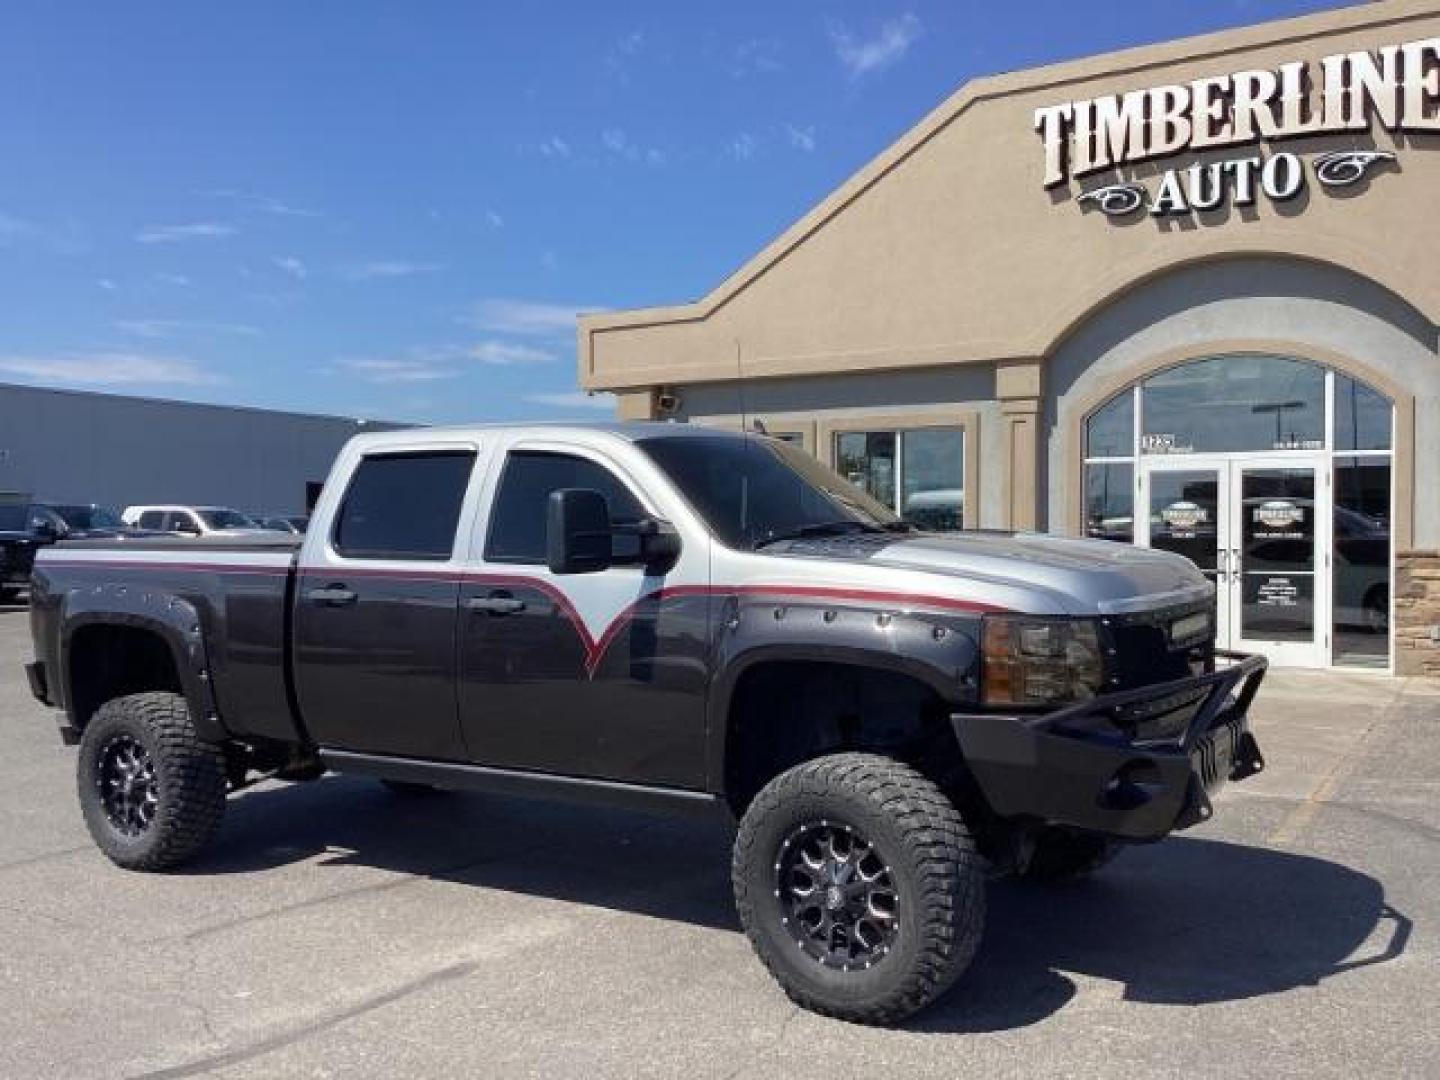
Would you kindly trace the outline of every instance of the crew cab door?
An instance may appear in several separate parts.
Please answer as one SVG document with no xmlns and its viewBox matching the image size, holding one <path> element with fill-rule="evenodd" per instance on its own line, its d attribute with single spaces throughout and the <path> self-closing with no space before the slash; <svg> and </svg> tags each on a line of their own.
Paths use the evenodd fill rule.
<svg viewBox="0 0 1440 1080">
<path fill-rule="evenodd" d="M 462 562 L 457 556 L 457 538 L 467 517 L 477 446 L 442 444 L 418 450 L 371 449 L 357 460 L 341 498 L 317 523 L 303 545 L 296 583 L 294 630 L 295 681 L 301 718 L 312 738 L 323 747 L 459 762 L 465 758 L 456 711 L 456 619 Z"/>
<path fill-rule="evenodd" d="M 705 711 L 711 610 L 708 545 L 693 536 L 684 542 L 678 563 L 665 574 L 652 574 L 639 565 L 617 565 L 596 573 L 556 575 L 546 567 L 546 507 L 552 490 L 587 487 L 605 494 L 613 522 L 665 516 L 636 477 L 611 458 L 584 448 L 515 443 L 497 464 L 497 479 L 476 540 L 476 557 L 461 589 L 459 699 L 462 730 L 473 761 L 479 764 L 670 786 L 699 787 L 704 781 Z M 615 553 L 622 557 L 639 550 L 635 537 L 615 537 Z"/>
</svg>

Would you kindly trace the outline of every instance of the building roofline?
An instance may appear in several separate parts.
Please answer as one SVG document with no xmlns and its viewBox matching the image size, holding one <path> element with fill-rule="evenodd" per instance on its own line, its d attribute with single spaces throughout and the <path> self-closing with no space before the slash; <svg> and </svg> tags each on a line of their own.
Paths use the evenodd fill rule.
<svg viewBox="0 0 1440 1080">
<path fill-rule="evenodd" d="M 590 337 L 598 332 L 704 320 L 735 297 L 974 106 L 992 100 L 1045 90 L 1056 90 L 1101 78 L 1137 74 L 1199 60 L 1218 59 L 1271 46 L 1307 42 L 1358 29 L 1397 26 L 1436 15 L 1433 0 L 1358 0 L 1353 4 L 1332 10 L 1119 50 L 1019 71 L 975 78 L 962 86 L 700 299 L 686 303 L 619 310 L 579 316 L 578 331 L 582 386 L 592 384 Z"/>
<path fill-rule="evenodd" d="M 0 392 L 19 390 L 74 397 L 91 398 L 231 412 L 263 414 L 288 418 L 345 422 L 362 426 L 373 424 L 393 425 L 399 427 L 413 427 L 418 425 L 383 419 L 295 411 L 247 405 L 232 405 L 144 395 L 125 394 L 99 390 L 89 390 L 65 387 L 53 387 L 27 383 L 0 381 Z"/>
</svg>

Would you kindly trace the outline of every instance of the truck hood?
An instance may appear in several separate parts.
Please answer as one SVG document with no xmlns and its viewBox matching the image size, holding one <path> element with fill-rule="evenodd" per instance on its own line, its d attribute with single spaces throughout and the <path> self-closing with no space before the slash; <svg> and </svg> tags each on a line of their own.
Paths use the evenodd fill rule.
<svg viewBox="0 0 1440 1080">
<path fill-rule="evenodd" d="M 966 582 L 966 595 L 984 599 L 987 586 L 1011 596 L 1017 591 L 1030 597 L 1031 611 L 1078 614 L 1122 614 L 1205 600 L 1213 594 L 1213 586 L 1188 559 L 1175 555 L 1113 542 L 1076 539 L 1037 534 L 974 531 L 952 534 L 920 534 L 869 547 L 864 556 L 869 564 L 930 573 Z"/>
</svg>

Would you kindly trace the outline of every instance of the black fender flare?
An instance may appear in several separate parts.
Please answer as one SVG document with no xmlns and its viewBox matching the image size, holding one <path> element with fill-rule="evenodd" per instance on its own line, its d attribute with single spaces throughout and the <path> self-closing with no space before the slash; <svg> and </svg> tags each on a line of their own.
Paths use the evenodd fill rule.
<svg viewBox="0 0 1440 1080">
<path fill-rule="evenodd" d="M 228 739 L 215 698 L 202 621 L 198 608 L 189 600 L 173 594 L 121 585 L 104 585 L 93 588 L 72 590 L 64 600 L 60 617 L 58 686 L 63 687 L 68 722 L 78 731 L 83 718 L 77 717 L 71 667 L 71 649 L 77 632 L 95 626 L 114 626 L 145 631 L 159 638 L 170 651 L 185 698 L 200 736 L 215 743 Z"/>
<path fill-rule="evenodd" d="M 708 791 L 725 795 L 726 758 L 733 696 L 742 677 L 756 666 L 771 662 L 815 662 L 884 671 L 907 676 L 930 687 L 943 699 L 961 706 L 975 694 L 980 634 L 978 617 L 916 612 L 884 612 L 871 609 L 838 609 L 821 605 L 780 605 L 769 603 L 733 607 L 721 622 L 707 698 L 705 768 Z"/>
</svg>

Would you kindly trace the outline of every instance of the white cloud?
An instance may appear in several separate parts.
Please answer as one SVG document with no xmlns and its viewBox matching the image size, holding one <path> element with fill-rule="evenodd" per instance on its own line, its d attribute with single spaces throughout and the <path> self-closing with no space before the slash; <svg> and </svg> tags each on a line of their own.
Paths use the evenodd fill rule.
<svg viewBox="0 0 1440 1080">
<path fill-rule="evenodd" d="M 815 128 L 811 126 L 802 128 L 786 123 L 786 130 L 790 143 L 794 147 L 807 153 L 812 152 L 816 148 Z"/>
<path fill-rule="evenodd" d="M 104 386 L 137 385 L 206 385 L 221 381 L 218 377 L 188 359 L 109 351 L 67 354 L 55 356 L 0 355 L 0 374 L 38 382 Z"/>
<path fill-rule="evenodd" d="M 903 58 L 913 43 L 921 36 L 923 29 L 919 19 L 912 13 L 906 13 L 897 18 L 886 20 L 872 38 L 858 38 L 844 25 L 837 22 L 831 23 L 829 29 L 831 41 L 837 58 L 854 78 L 889 67 Z"/>
<path fill-rule="evenodd" d="M 132 335 L 149 338 L 169 338 L 189 332 L 253 337 L 262 335 L 262 331 L 257 327 L 247 324 L 166 319 L 122 319 L 115 322 L 116 328 Z"/>
<path fill-rule="evenodd" d="M 354 280 L 366 280 L 405 277 L 442 270 L 441 264 L 398 260 L 373 260 L 349 265 L 341 269 L 342 276 Z"/>
<path fill-rule="evenodd" d="M 489 225 L 494 228 L 500 228 L 504 227 L 505 221 L 501 214 L 493 209 L 486 209 L 485 214 L 486 220 Z"/>
<path fill-rule="evenodd" d="M 543 157 L 567 159 L 573 154 L 571 148 L 567 142 L 557 135 L 549 138 L 540 143 L 538 147 L 540 153 Z"/>
<path fill-rule="evenodd" d="M 742 132 L 726 144 L 725 151 L 727 155 L 738 161 L 747 161 L 754 157 L 758 149 L 759 144 L 756 138 L 748 132 Z"/>
<path fill-rule="evenodd" d="M 465 324 L 493 333 L 558 337 L 575 334 L 577 315 L 601 310 L 598 306 L 577 305 L 499 298 L 487 298 L 477 302 L 461 320 Z"/>
<path fill-rule="evenodd" d="M 555 393 L 540 393 L 525 395 L 523 399 L 527 403 L 565 410 L 598 410 L 613 412 L 616 406 L 613 396 L 607 393 L 588 394 L 584 391 Z"/>
<path fill-rule="evenodd" d="M 557 359 L 552 352 L 526 345 L 496 341 L 487 341 L 468 348 L 467 353 L 469 358 L 484 364 L 506 366 L 520 364 L 547 363 Z"/>
<path fill-rule="evenodd" d="M 291 204 L 273 196 L 236 189 L 219 189 L 203 193 L 213 198 L 233 200 L 255 210 L 281 216 L 313 218 L 323 216 L 320 212 Z"/>
<path fill-rule="evenodd" d="M 730 73 L 735 79 L 744 78 L 755 73 L 771 73 L 783 70 L 784 66 L 779 58 L 780 44 L 776 38 L 752 38 L 737 45 L 733 50 L 730 67 Z"/>
<path fill-rule="evenodd" d="M 162 272 L 155 275 L 155 279 L 158 283 L 180 287 L 188 287 L 192 285 L 192 279 L 183 274 Z"/>
<path fill-rule="evenodd" d="M 35 231 L 35 227 L 32 223 L 5 213 L 0 213 L 0 243 L 5 243 L 18 237 L 27 235 Z"/>
<path fill-rule="evenodd" d="M 306 266 L 299 258 L 292 256 L 272 257 L 273 264 L 278 268 L 298 280 L 307 279 L 308 273 Z"/>
<path fill-rule="evenodd" d="M 134 238 L 139 242 L 148 244 L 161 243 L 171 243 L 204 238 L 223 238 L 235 234 L 237 230 L 234 226 L 221 222 L 208 221 L 181 224 L 149 226 L 139 231 Z"/>
<path fill-rule="evenodd" d="M 113 279 L 107 278 L 100 278 L 95 282 L 99 287 L 107 291 L 116 291 L 117 285 Z"/>
<path fill-rule="evenodd" d="M 663 151 L 655 147 L 643 147 L 632 140 L 623 129 L 613 127 L 604 129 L 601 136 L 602 147 L 612 156 L 635 162 L 642 161 L 650 165 L 659 165 L 665 163 L 666 157 Z"/>
<path fill-rule="evenodd" d="M 340 361 L 336 366 L 343 372 L 354 375 L 368 382 L 381 384 L 427 382 L 457 377 L 461 372 L 438 358 L 429 358 L 420 352 L 413 356 L 400 358 L 355 359 Z"/>
</svg>

